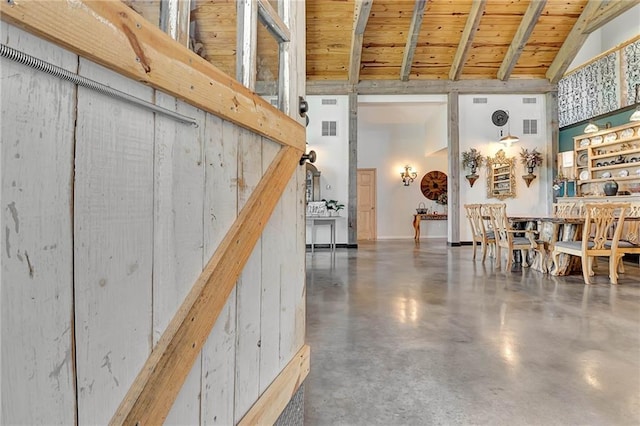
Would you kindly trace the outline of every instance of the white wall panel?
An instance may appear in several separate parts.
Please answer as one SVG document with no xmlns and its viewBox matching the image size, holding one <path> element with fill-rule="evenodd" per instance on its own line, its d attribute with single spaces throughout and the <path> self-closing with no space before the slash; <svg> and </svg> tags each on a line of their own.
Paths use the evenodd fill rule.
<svg viewBox="0 0 640 426">
<path fill-rule="evenodd" d="M 1 157 L 2 250 L 1 263 L 2 283 L 0 293 L 0 365 L 1 391 L 0 424 L 74 424 L 75 380 L 73 364 L 72 331 L 73 274 L 72 206 L 75 91 L 74 85 L 6 59 L 0 59 L 1 123 Z M 2 43 L 71 71 L 76 71 L 78 57 L 4 23 L 0 27 Z"/>
</svg>

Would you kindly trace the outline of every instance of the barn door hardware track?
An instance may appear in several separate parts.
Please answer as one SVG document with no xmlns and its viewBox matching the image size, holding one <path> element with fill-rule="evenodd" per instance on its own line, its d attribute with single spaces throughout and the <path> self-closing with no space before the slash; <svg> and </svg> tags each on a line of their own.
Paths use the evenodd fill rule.
<svg viewBox="0 0 640 426">
<path fill-rule="evenodd" d="M 95 81 L 68 71 L 62 68 L 22 52 L 3 44 L 0 44 L 0 56 L 14 61 L 32 68 L 92 90 L 107 96 L 127 102 L 153 111 L 171 118 L 182 123 L 197 126 L 197 121 L 193 118 L 185 116 L 122 92 Z"/>
</svg>

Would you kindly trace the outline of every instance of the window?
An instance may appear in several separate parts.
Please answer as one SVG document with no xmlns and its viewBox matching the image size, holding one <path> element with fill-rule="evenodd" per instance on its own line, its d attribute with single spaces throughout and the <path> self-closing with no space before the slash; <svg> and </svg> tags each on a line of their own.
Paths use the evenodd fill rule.
<svg viewBox="0 0 640 426">
<path fill-rule="evenodd" d="M 322 136 L 337 136 L 337 122 L 335 121 L 322 121 Z"/>
<path fill-rule="evenodd" d="M 523 120 L 523 134 L 537 134 L 537 120 L 533 119 L 527 119 Z"/>
</svg>

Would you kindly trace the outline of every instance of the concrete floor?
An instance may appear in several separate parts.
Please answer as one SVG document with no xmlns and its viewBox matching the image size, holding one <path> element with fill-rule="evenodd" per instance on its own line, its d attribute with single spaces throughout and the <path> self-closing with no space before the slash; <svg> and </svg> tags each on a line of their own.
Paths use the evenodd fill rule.
<svg viewBox="0 0 640 426">
<path fill-rule="evenodd" d="M 620 277 L 620 286 L 609 286 L 605 261 L 599 261 L 593 286 L 584 286 L 581 275 L 554 277 L 526 269 L 508 273 L 471 259 L 471 247 L 448 247 L 443 240 L 424 240 L 418 245 L 406 240 L 360 244 L 359 250 L 338 250 L 334 257 L 326 249 L 307 254 L 307 342 L 312 346 L 311 370 L 305 385 L 305 425 L 438 425 L 461 424 L 515 425 L 640 425 L 640 270 L 627 262 L 627 273 Z"/>
</svg>

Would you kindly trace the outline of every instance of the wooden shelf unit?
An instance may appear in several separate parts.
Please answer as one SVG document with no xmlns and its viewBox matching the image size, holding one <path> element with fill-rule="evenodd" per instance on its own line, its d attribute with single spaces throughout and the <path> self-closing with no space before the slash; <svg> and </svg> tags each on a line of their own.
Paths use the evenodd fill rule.
<svg viewBox="0 0 640 426">
<path fill-rule="evenodd" d="M 614 180 L 619 184 L 619 191 L 640 192 L 640 122 L 631 122 L 624 125 L 601 130 L 594 133 L 584 134 L 574 137 L 574 173 L 578 183 L 579 190 L 582 195 L 597 195 L 603 193 L 602 184 L 607 181 Z M 586 175 L 585 179 L 580 178 Z"/>
</svg>

